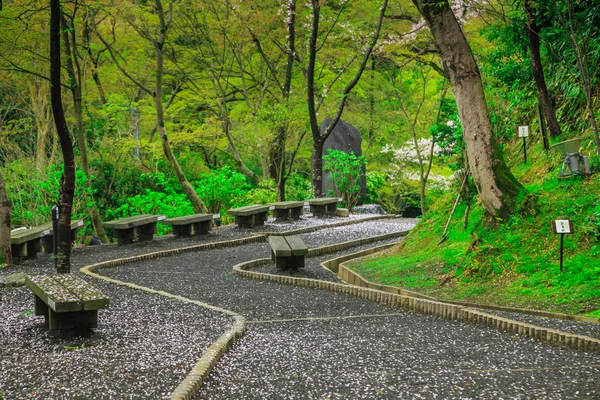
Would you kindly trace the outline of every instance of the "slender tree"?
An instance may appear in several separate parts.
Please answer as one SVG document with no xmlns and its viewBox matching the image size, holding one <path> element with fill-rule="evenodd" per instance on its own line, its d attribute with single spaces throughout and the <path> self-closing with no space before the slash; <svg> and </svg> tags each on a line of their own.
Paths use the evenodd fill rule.
<svg viewBox="0 0 600 400">
<path fill-rule="evenodd" d="M 523 188 L 510 171 L 504 160 L 500 149 L 494 138 L 487 104 L 485 98 L 480 72 L 464 34 L 447 0 L 412 0 L 426 21 L 438 49 L 443 66 L 450 80 L 456 101 L 460 120 L 463 127 L 463 135 L 467 150 L 468 162 L 484 208 L 493 217 L 504 220 L 513 210 L 515 197 Z"/>
<path fill-rule="evenodd" d="M 530 58 L 533 74 L 537 89 L 543 112 L 545 118 L 552 137 L 556 137 L 560 136 L 561 131 L 547 87 L 542 64 L 540 52 L 540 46 L 539 29 L 537 23 L 536 11 L 537 7 L 536 0 L 524 0 L 524 6 L 527 16 L 527 35 L 529 40 Z"/>
<path fill-rule="evenodd" d="M 50 0 L 50 77 L 51 85 L 50 90 L 53 115 L 63 155 L 64 169 L 60 184 L 59 226 L 58 235 L 59 239 L 57 273 L 70 273 L 71 237 L 71 230 L 70 226 L 75 183 L 75 167 L 73 145 L 66 122 L 62 103 L 61 84 L 61 34 L 60 29 L 61 11 L 60 0 Z"/>
</svg>

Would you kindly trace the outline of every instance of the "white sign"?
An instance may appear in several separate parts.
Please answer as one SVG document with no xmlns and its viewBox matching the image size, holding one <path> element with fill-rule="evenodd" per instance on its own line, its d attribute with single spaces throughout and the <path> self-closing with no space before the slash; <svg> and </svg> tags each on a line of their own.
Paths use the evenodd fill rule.
<svg viewBox="0 0 600 400">
<path fill-rule="evenodd" d="M 158 216 L 157 220 L 160 221 L 164 220 L 166 219 L 166 215 L 161 215 L 159 216 Z"/>
<path fill-rule="evenodd" d="M 269 209 L 270 211 L 275 210 L 275 206 L 269 206 Z"/>
<path fill-rule="evenodd" d="M 569 220 L 554 220 L 553 223 L 554 229 L 554 233 L 561 234 L 572 234 L 573 232 L 573 226 L 571 221 Z"/>
<path fill-rule="evenodd" d="M 222 217 L 221 216 L 220 214 L 214 214 L 213 217 L 214 219 L 218 219 Z"/>
<path fill-rule="evenodd" d="M 84 225 L 83 221 L 79 221 L 77 225 L 79 227 Z"/>
<path fill-rule="evenodd" d="M 518 129 L 518 137 L 528 137 L 529 135 L 529 127 L 527 126 L 519 126 Z"/>
</svg>

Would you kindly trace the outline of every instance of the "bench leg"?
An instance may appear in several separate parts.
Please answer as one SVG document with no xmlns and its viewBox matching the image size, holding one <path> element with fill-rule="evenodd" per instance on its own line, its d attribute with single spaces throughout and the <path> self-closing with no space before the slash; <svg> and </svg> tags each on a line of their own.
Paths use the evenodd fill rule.
<svg viewBox="0 0 600 400">
<path fill-rule="evenodd" d="M 236 216 L 235 219 L 236 223 L 239 227 L 246 228 L 252 228 L 253 226 L 253 216 Z"/>
<path fill-rule="evenodd" d="M 53 236 L 51 233 L 50 235 L 44 236 L 42 239 L 43 252 L 46 254 L 52 254 L 53 252 Z"/>
<path fill-rule="evenodd" d="M 138 237 L 138 241 L 150 241 L 153 239 L 153 235 L 157 233 L 156 221 L 152 223 L 140 226 L 137 229 Z"/>
<path fill-rule="evenodd" d="M 48 307 L 37 295 L 34 295 L 34 314 L 37 316 L 45 316 L 45 324 L 47 328 L 48 326 L 48 312 L 49 308 Z"/>
<path fill-rule="evenodd" d="M 27 242 L 27 253 L 26 258 L 30 260 L 36 259 L 37 257 L 37 253 L 41 251 L 41 238 L 37 238 L 39 239 L 32 240 Z"/>
<path fill-rule="evenodd" d="M 275 261 L 276 268 L 283 271 L 290 270 L 296 270 L 300 268 L 304 268 L 305 264 L 305 255 L 297 256 L 275 257 L 272 252 L 272 257 Z"/>
<path fill-rule="evenodd" d="M 287 209 L 275 209 L 274 211 L 274 215 L 276 219 L 276 221 L 284 221 L 288 219 L 289 217 L 289 210 Z"/>
<path fill-rule="evenodd" d="M 321 216 L 325 214 L 325 207 L 322 205 L 310 205 L 310 212 L 315 216 Z"/>
<path fill-rule="evenodd" d="M 290 209 L 290 218 L 293 220 L 299 220 L 301 215 L 303 214 L 303 207 L 297 207 L 299 208 L 294 208 Z"/>
<path fill-rule="evenodd" d="M 193 229 L 193 235 L 206 234 L 207 234 L 211 231 L 212 227 L 212 222 L 210 221 L 202 221 L 200 222 L 195 223 L 192 225 Z"/>
<path fill-rule="evenodd" d="M 187 224 L 189 225 L 174 225 L 172 226 L 173 230 L 173 234 L 178 237 L 188 237 L 192 235 L 192 229 L 191 225 Z"/>
<path fill-rule="evenodd" d="M 50 331 L 59 330 L 76 330 L 80 331 L 95 328 L 97 327 L 97 310 L 71 312 L 55 313 L 52 309 L 48 309 L 47 321 L 47 325 Z"/>
<path fill-rule="evenodd" d="M 336 209 L 337 209 L 337 205 L 336 203 L 326 204 L 326 209 L 325 213 L 328 215 L 335 215 Z"/>
<path fill-rule="evenodd" d="M 135 229 L 133 228 L 129 228 L 127 229 L 115 229 L 114 233 L 119 245 L 124 245 L 132 243 L 135 237 Z"/>
<path fill-rule="evenodd" d="M 22 243 L 20 244 L 11 244 L 11 250 L 13 258 L 13 263 L 16 264 L 20 264 L 23 259 L 27 256 L 27 248 L 26 243 Z"/>
<path fill-rule="evenodd" d="M 262 213 L 261 213 L 253 215 L 253 225 L 251 226 L 263 226 L 265 221 L 268 219 L 268 212 L 264 212 Z"/>
</svg>

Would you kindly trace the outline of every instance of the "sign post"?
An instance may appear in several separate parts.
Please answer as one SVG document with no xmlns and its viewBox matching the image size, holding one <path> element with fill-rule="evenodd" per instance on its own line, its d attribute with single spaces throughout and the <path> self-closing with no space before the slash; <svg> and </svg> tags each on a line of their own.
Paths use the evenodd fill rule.
<svg viewBox="0 0 600 400">
<path fill-rule="evenodd" d="M 523 138 L 523 145 L 524 161 L 525 165 L 527 163 L 526 144 L 526 139 L 529 135 L 529 126 L 519 126 L 518 129 L 518 137 L 519 137 Z"/>
<path fill-rule="evenodd" d="M 560 234 L 560 272 L 563 273 L 563 263 L 564 241 L 564 234 L 574 234 L 573 224 L 571 220 L 565 219 L 563 220 L 556 220 L 552 221 L 553 234 Z"/>
</svg>

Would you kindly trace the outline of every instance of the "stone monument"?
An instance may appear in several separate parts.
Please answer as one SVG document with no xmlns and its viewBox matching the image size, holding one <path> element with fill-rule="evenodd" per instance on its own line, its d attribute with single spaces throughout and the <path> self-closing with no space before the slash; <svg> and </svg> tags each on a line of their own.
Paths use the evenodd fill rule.
<svg viewBox="0 0 600 400">
<path fill-rule="evenodd" d="M 343 151 L 348 153 L 352 151 L 357 156 L 362 156 L 362 139 L 358 130 L 350 124 L 340 119 L 324 144 L 323 151 L 323 155 L 327 155 L 330 149 Z M 366 167 L 361 173 L 359 181 L 360 188 L 360 196 L 358 204 L 363 204 L 366 196 Z M 330 178 L 329 173 L 323 171 L 322 189 L 324 194 L 328 194 L 330 190 L 333 191 L 333 183 Z M 320 129 L 322 133 L 331 122 L 332 118 L 328 118 L 323 121 Z"/>
</svg>

